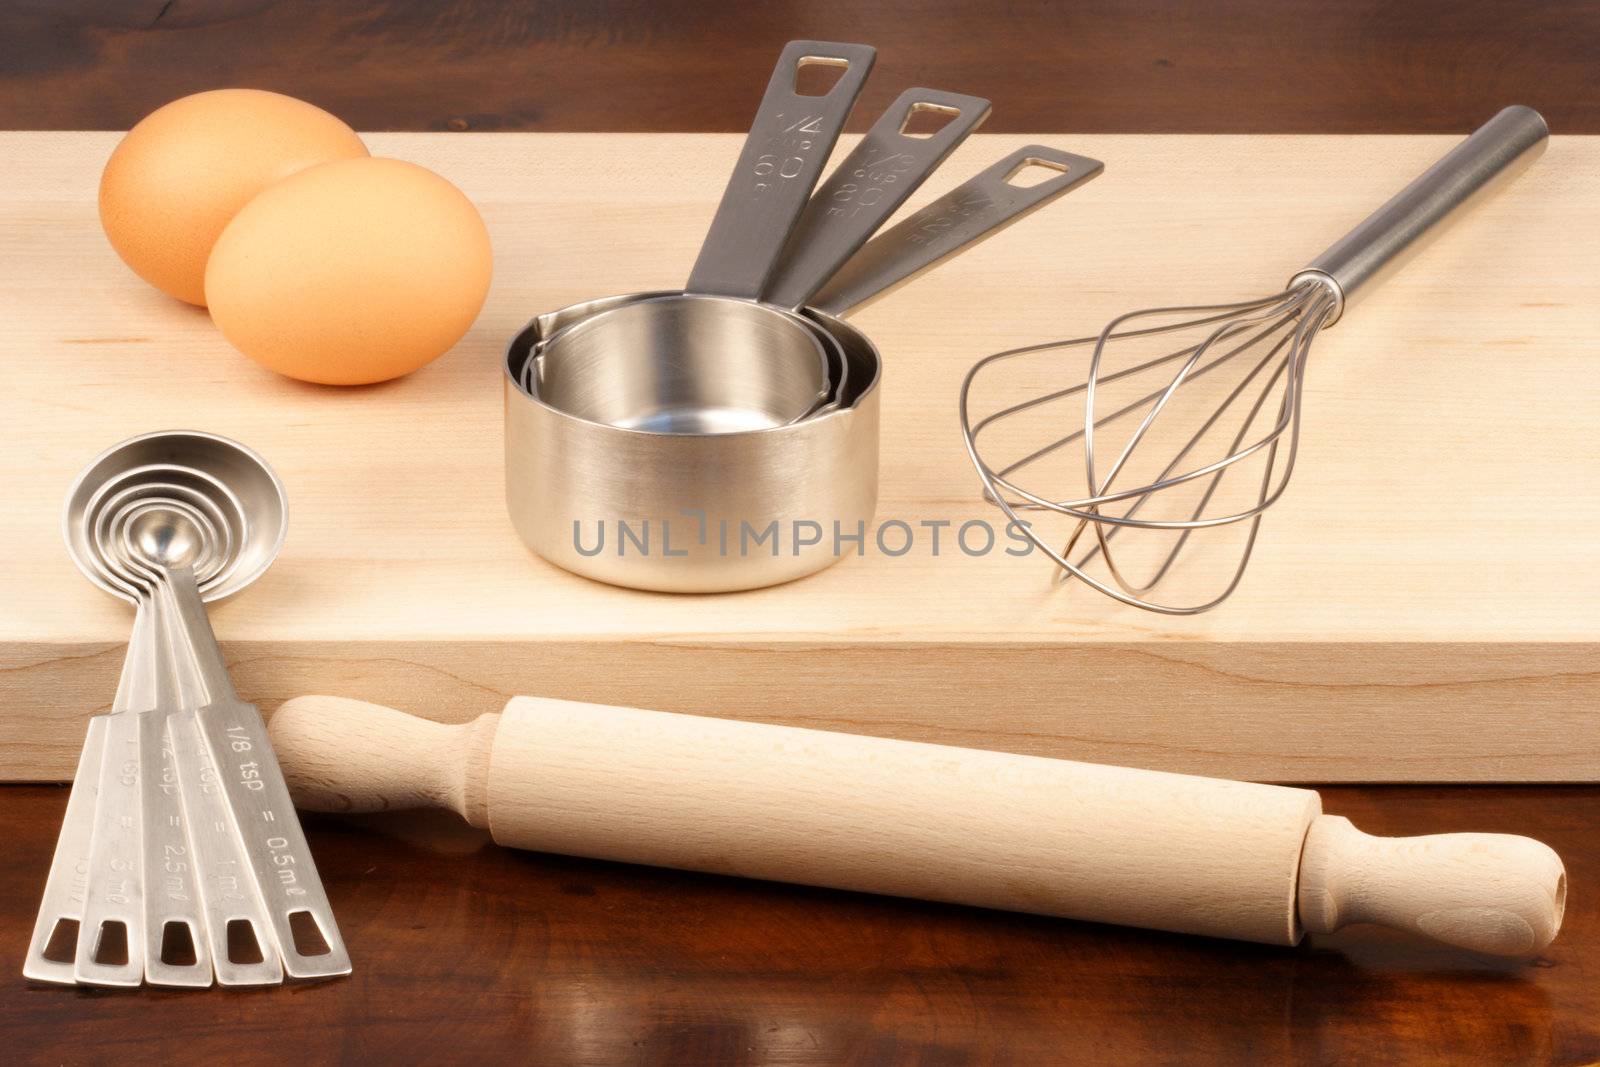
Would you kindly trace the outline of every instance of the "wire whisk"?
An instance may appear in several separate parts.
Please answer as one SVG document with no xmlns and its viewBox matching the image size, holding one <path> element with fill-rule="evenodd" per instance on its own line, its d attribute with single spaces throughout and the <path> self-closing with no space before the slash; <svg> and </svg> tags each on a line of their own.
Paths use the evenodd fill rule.
<svg viewBox="0 0 1600 1067">
<path fill-rule="evenodd" d="M 1113 318 L 1098 335 L 1015 348 L 985 357 L 968 370 L 960 391 L 960 421 L 966 448 L 990 503 L 1056 565 L 1061 581 L 1076 579 L 1125 604 L 1171 615 L 1194 615 L 1217 606 L 1238 588 L 1254 549 L 1264 512 L 1284 495 L 1298 452 L 1307 357 L 1318 332 L 1338 320 L 1358 290 L 1393 270 L 1462 209 L 1539 157 L 1549 132 L 1538 112 L 1515 105 L 1502 111 L 1300 272 L 1283 292 L 1237 303 L 1150 308 Z M 1059 362 L 1077 350 L 1087 352 L 1087 367 L 1073 384 L 975 415 L 974 386 L 1004 365 L 1016 368 L 1028 385 L 1060 378 Z M 1174 574 L 1179 557 L 1212 552 L 1220 539 L 1233 562 L 1222 567 L 1220 589 L 1174 603 L 1155 596 Z M 1164 532 L 1154 547 L 1118 537 L 1129 529 Z M 1076 494 L 1058 491 L 1067 476 L 1084 485 Z M 1062 405 L 1082 405 L 1078 417 Z"/>
<path fill-rule="evenodd" d="M 1023 347 L 985 357 L 968 372 L 962 388 L 961 421 L 969 455 L 984 485 L 986 498 L 1022 529 L 1034 527 L 1023 512 L 1048 511 L 1076 520 L 1063 545 L 1034 541 L 1068 579 L 1075 578 L 1124 603 L 1170 614 L 1193 614 L 1217 605 L 1236 588 L 1249 561 L 1262 513 L 1284 493 L 1298 448 L 1301 390 L 1309 347 L 1337 300 L 1327 286 L 1308 279 L 1286 293 L 1234 304 L 1149 309 L 1122 314 L 1096 336 Z M 972 382 L 995 362 L 1092 345 L 1087 379 L 1078 384 L 1005 407 L 973 423 L 969 404 Z M 1242 550 L 1223 591 L 1200 603 L 1177 606 L 1156 603 L 1146 597 L 1164 579 L 1197 530 L 1249 522 Z M 1181 388 L 1235 367 L 1243 372 L 1149 482 L 1123 488 L 1117 481 Z M 984 430 L 1041 407 L 1082 397 L 1084 417 L 1079 429 L 1047 442 L 996 469 L 986 463 L 978 447 Z M 1030 469 L 1071 446 L 1080 453 L 1088 494 L 1065 500 L 1051 499 L 1021 483 Z M 1145 579 L 1134 579 L 1112 551 L 1116 535 L 1129 528 L 1178 532 Z M 1106 373 L 1108 344 L 1197 329 L 1206 332 L 1198 342 Z M 1252 458 L 1264 458 L 1255 498 L 1242 507 L 1214 508 L 1224 479 Z M 1162 372 L 1171 375 L 1165 384 L 1106 410 L 1101 402 L 1107 386 Z M 1199 497 L 1176 515 L 1151 515 L 1146 510 L 1156 494 L 1199 483 Z M 1241 412 L 1223 455 L 1202 461 L 1192 459 L 1231 415 Z M 1098 448 L 1110 427 L 1126 423 L 1134 425 L 1121 447 Z M 1179 315 L 1199 317 L 1135 328 L 1130 325 Z M 1098 578 L 1087 569 L 1097 557 L 1103 560 L 1107 578 Z M 1083 556 L 1071 558 L 1086 533 L 1092 534 Z M 1271 422 L 1252 436 L 1264 410 Z"/>
</svg>

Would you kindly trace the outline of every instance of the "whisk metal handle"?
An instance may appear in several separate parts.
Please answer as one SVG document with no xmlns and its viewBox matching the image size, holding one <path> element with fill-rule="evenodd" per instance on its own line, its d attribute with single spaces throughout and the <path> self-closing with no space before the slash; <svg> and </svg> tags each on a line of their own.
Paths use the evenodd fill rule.
<svg viewBox="0 0 1600 1067">
<path fill-rule="evenodd" d="M 1549 137 L 1548 125 L 1538 111 L 1516 104 L 1501 111 L 1313 261 L 1291 281 L 1291 286 L 1312 278 L 1332 285 L 1339 302 L 1325 326 L 1335 322 L 1359 289 L 1386 276 L 1440 232 L 1440 224 L 1456 217 L 1468 206 L 1518 174 L 1541 155 Z"/>
</svg>

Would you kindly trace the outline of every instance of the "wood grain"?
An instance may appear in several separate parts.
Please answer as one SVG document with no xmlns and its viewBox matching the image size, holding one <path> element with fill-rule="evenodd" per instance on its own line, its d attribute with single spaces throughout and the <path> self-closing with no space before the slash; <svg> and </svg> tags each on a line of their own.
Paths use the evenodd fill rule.
<svg viewBox="0 0 1600 1067">
<path fill-rule="evenodd" d="M 1312 938 L 1294 950 L 522 853 L 493 846 L 454 816 L 306 817 L 310 841 L 356 965 L 352 978 L 327 985 L 194 994 L 146 990 L 130 995 L 27 988 L 17 976 L 66 793 L 61 787 L 0 787 L 0 831 L 9 861 L 0 867 L 0 984 L 0 1023 L 10 1064 L 95 1064 L 135 1048 L 149 1060 L 275 1064 L 285 1062 L 637 1064 L 765 1064 L 1324 1063 L 1578 1065 L 1600 1059 L 1600 989 L 1592 970 L 1600 945 L 1600 790 L 1592 788 L 1324 788 L 1325 806 L 1385 835 L 1487 829 L 1546 839 L 1567 860 L 1573 888 L 1564 932 L 1534 964 L 1484 958 L 1364 927 Z"/>
<path fill-rule="evenodd" d="M 10 378 L 0 402 L 0 470 L 10 498 L 1 516 L 0 689 L 12 711 L 0 733 L 0 778 L 52 778 L 69 774 L 86 716 L 110 700 L 130 613 L 76 573 L 58 539 L 65 488 L 90 456 L 123 437 L 169 425 L 219 430 L 258 448 L 286 479 L 292 514 L 288 546 L 265 580 L 212 613 L 244 694 L 266 706 L 317 690 L 395 703 L 462 722 L 520 693 L 747 717 L 1232 777 L 1285 780 L 1588 780 L 1600 775 L 1599 699 L 1593 494 L 1528 491 L 1600 482 L 1592 433 L 1600 392 L 1592 367 L 1600 293 L 1596 246 L 1569 237 L 1600 226 L 1600 141 L 1560 137 L 1536 168 L 1409 266 L 1318 342 L 1297 480 L 1268 521 L 1244 588 L 1224 609 L 1193 619 L 1161 619 L 1052 581 L 1040 561 L 933 551 L 928 537 L 908 556 L 852 558 L 802 583 L 715 598 L 644 595 L 585 582 L 528 556 L 502 511 L 500 348 L 531 313 L 600 294 L 668 285 L 685 275 L 739 139 L 733 136 L 373 135 L 373 150 L 419 161 L 459 183 L 482 207 L 497 246 L 497 280 L 479 324 L 451 354 L 407 380 L 351 392 L 278 379 L 232 352 L 202 314 L 143 287 L 108 251 L 95 219 L 92 188 L 112 134 L 0 134 L 0 223 L 12 237 L 0 279 L 11 312 L 0 345 Z M 1209 300 L 1272 287 L 1442 151 L 1453 139 L 1057 137 L 1043 139 L 1109 161 L 1108 176 L 858 316 L 886 354 L 881 519 L 954 523 L 985 516 L 950 410 L 961 373 L 975 356 L 1000 346 L 1084 331 L 1123 309 L 1183 296 Z M 978 135 L 918 197 L 934 196 L 1025 139 Z M 612 187 L 592 182 L 616 158 L 631 164 Z"/>
<path fill-rule="evenodd" d="M 25 988 L 16 977 L 65 798 L 63 788 L 0 787 L 0 967 L 0 1023 L 10 1063 L 89 1063 L 127 1054 L 240 1063 L 504 1061 L 618 1063 L 1465 1062 L 1575 1065 L 1600 1061 L 1600 916 L 1581 887 L 1600 884 L 1600 789 L 1324 789 L 1329 806 L 1382 833 L 1493 829 L 1548 839 L 1566 857 L 1576 888 L 1563 935 L 1534 967 L 1503 963 L 1350 930 L 1290 951 L 510 852 L 444 818 L 308 819 L 310 836 L 357 961 L 354 978 L 331 986 L 247 994 L 106 994 Z M 883 56 L 856 125 L 911 82 L 988 94 L 997 104 L 990 131 L 1463 132 L 1512 98 L 1543 108 L 1558 133 L 1600 132 L 1600 8 L 1583 0 L 1530 4 L 1467 0 L 1327 5 L 1306 0 L 1010 4 L 997 16 L 958 0 L 910 5 L 655 2 L 282 4 L 256 0 L 23 0 L 0 11 L 0 127 L 119 129 L 183 92 L 241 83 L 307 96 L 366 129 L 743 130 L 780 42 L 801 33 L 872 40 Z M 1351 775 L 1415 777 L 1417 759 L 1461 777 L 1529 777 L 1530 759 L 1593 768 L 1600 755 L 1574 711 L 1595 706 L 1593 638 L 1430 643 L 1401 628 L 1389 654 L 1374 661 L 1360 642 L 1319 647 L 1328 675 L 1306 686 L 1299 640 L 1062 643 L 1087 629 L 1063 617 L 1054 637 L 1025 648 L 980 644 L 970 660 L 938 642 L 811 649 L 780 641 L 758 648 L 699 637 L 529 642 L 270 641 L 244 635 L 253 600 L 285 581 L 338 635 L 351 584 L 373 589 L 408 563 L 379 539 L 370 562 L 341 565 L 337 586 L 312 585 L 286 558 L 261 586 L 217 612 L 236 678 L 265 706 L 309 689 L 444 708 L 462 721 L 522 690 L 692 710 L 697 703 L 778 719 L 940 740 L 1205 770 L 1278 761 L 1310 781 L 1329 765 L 1315 745 L 1332 722 L 1366 733 Z M 33 271 L 42 255 L 72 259 L 84 296 L 50 305 L 72 332 L 5 358 L 8 374 L 89 346 L 99 368 L 206 369 L 207 394 L 244 372 L 195 317 L 183 321 L 135 286 L 93 230 L 80 193 L 93 179 L 48 160 L 21 227 L 7 215 L 7 260 Z M 57 559 L 20 565 L 84 627 L 49 643 L 0 650 L 0 777 L 70 769 L 82 715 L 108 701 L 128 622 Z M 512 303 L 676 281 L 693 255 L 692 225 L 654 247 L 655 212 L 639 209 L 618 254 L 594 257 L 588 194 L 579 206 L 544 211 L 500 253 L 527 279 Z M 150 423 L 116 404 L 104 384 L 86 387 L 99 428 L 66 457 L 0 430 L 17 462 L 46 464 L 2 483 L 47 514 L 87 454 Z M 1057 316 L 1015 332 L 986 317 L 975 352 L 1083 327 L 1103 304 L 1097 274 L 1124 254 L 1122 241 L 1098 247 L 1084 274 L 1030 281 L 1030 301 Z M 1225 218 L 1249 237 L 1250 283 L 1273 284 L 1343 223 L 1305 234 L 1287 210 L 1259 223 L 1242 197 Z M 478 475 L 493 480 L 498 426 L 451 387 L 433 426 L 479 435 Z M 1509 588 L 1527 561 L 1491 501 L 1465 526 L 1512 550 L 1478 578 Z M 471 340 L 472 390 L 491 391 L 493 354 L 523 308 Z M 920 450 L 896 463 L 897 479 L 955 446 L 948 433 L 900 422 Z M 1593 396 L 1565 399 L 1591 370 L 1540 375 L 1535 392 L 1593 416 Z M 1479 613 L 1477 597 L 1446 588 L 1414 594 L 1509 627 L 1540 612 Z M 1155 293 L 1195 285 L 1207 273 L 1168 259 L 1146 287 Z M 529 613 L 584 609 L 583 583 L 555 583 Z M 502 162 L 506 182 L 549 179 L 544 159 L 522 149 Z M 460 554 L 426 596 L 450 606 L 456 574 L 497 567 Z M 1470 409 L 1451 432 L 1444 455 L 1494 437 Z M 385 473 L 382 440 L 355 449 L 356 485 Z M 1185 211 L 1236 176 L 1223 166 L 1174 205 Z M 1514 355 L 1549 347 L 1504 331 L 1487 341 Z M 40 610 L 6 592 L 0 618 L 9 627 Z M 1286 164 L 1273 178 L 1320 190 L 1317 170 Z M 1595 226 L 1590 216 L 1544 249 L 1557 257 Z M 926 331 L 879 341 L 911 359 Z M 1076 216 L 1055 235 L 1065 261 L 1077 249 Z M 30 521 L 23 533 L 48 555 L 56 534 Z M 718 181 L 684 200 L 708 218 Z M 1569 312 L 1597 306 L 1592 291 L 1558 300 Z M 1541 429 L 1532 413 L 1511 426 L 1519 443 Z M 5 187 L 36 170 L 7 157 Z M 602 263 L 564 292 L 554 278 Z M 494 524 L 499 513 L 474 504 L 471 526 Z M 1255 258 L 1280 229 L 1282 258 Z M 1114 694 L 1090 715 L 1076 695 Z M 350 414 L 346 400 L 299 425 Z M 49 389 L 49 410 L 85 403 Z M 1337 368 L 1324 346 L 1313 382 Z M 1155 741 L 1168 723 L 1192 740 Z M 295 539 L 309 514 L 297 493 Z M 1388 597 L 1377 616 L 1409 614 Z M 1160 241 L 1186 224 L 1165 217 Z M 1575 612 L 1594 592 L 1571 589 Z"/>
<path fill-rule="evenodd" d="M 1591 644 L 1402 643 L 1380 649 L 1365 643 L 1230 642 L 962 642 L 847 642 L 828 639 L 721 641 L 663 635 L 631 640 L 312 642 L 237 641 L 224 632 L 224 651 L 239 690 L 267 711 L 301 692 L 330 693 L 394 705 L 459 723 L 496 710 L 518 692 L 716 715 L 1182 772 L 1275 781 L 1593 781 L 1600 760 L 1591 730 L 1596 657 Z M 81 744 L 84 716 L 108 710 L 123 658 L 124 642 L 17 647 L 0 683 L 12 712 L 0 729 L 0 778 L 44 780 L 69 776 Z"/>
<path fill-rule="evenodd" d="M 1329 4 L 1308 0 L 1098 0 L 1086 4 L 1039 0 L 981 5 L 955 0 L 863 4 L 846 0 L 769 3 L 687 0 L 562 0 L 532 4 L 495 0 L 351 0 L 337 4 L 259 0 L 23 0 L 0 14 L 0 127 L 121 129 L 177 95 L 229 85 L 274 89 L 310 99 L 365 130 L 744 131 L 777 51 L 792 37 L 861 41 L 879 46 L 880 63 L 855 118 L 857 130 L 910 83 L 988 96 L 996 104 L 991 131 L 1054 129 L 1137 132 L 1443 132 L 1466 129 L 1509 102 L 1540 107 L 1558 132 L 1600 132 L 1600 85 L 1593 60 L 1600 37 L 1600 9 L 1584 0 L 1426 0 Z"/>
<path fill-rule="evenodd" d="M 1530 956 L 1544 949 L 1559 929 L 1566 895 L 1564 866 L 1548 846 L 1524 836 L 1472 832 L 1391 839 L 1365 834 L 1341 816 L 1324 814 L 1315 791 L 710 717 L 527 697 L 465 725 L 447 726 L 372 703 L 311 694 L 282 704 L 271 719 L 271 742 L 297 806 L 306 811 L 362 813 L 436 807 L 454 811 L 507 847 L 1286 945 L 1296 944 L 1305 930 L 1327 934 L 1354 923 L 1374 923 L 1493 955 Z"/>
</svg>

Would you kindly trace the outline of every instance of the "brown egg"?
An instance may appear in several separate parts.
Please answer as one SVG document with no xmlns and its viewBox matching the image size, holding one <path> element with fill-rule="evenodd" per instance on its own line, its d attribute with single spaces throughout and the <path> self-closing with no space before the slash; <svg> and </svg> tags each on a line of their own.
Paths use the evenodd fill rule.
<svg viewBox="0 0 1600 1067">
<path fill-rule="evenodd" d="M 204 273 L 214 242 L 237 211 L 269 184 L 316 164 L 368 155 L 365 145 L 348 125 L 313 105 L 277 93 L 246 89 L 225 89 L 194 94 L 165 105 L 139 122 L 115 148 L 100 179 L 99 202 L 101 222 L 115 251 L 142 278 L 163 292 L 193 304 L 204 305 Z"/>
<path fill-rule="evenodd" d="M 239 212 L 216 243 L 207 269 L 205 294 L 214 322 L 237 349 L 268 368 L 304 381 L 331 384 L 368 384 L 405 375 L 447 351 L 471 326 L 487 294 L 493 267 L 488 233 L 475 207 L 459 189 L 425 168 L 393 159 L 365 158 L 322 164 L 268 187 Z"/>
</svg>

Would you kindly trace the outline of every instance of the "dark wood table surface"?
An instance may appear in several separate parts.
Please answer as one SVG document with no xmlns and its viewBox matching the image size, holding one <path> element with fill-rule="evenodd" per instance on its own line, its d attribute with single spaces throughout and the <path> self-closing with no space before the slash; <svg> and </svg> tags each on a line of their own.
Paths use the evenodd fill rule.
<svg viewBox="0 0 1600 1067">
<path fill-rule="evenodd" d="M 352 977 L 320 985 L 237 992 L 96 992 L 27 986 L 17 977 L 67 790 L 59 786 L 14 786 L 0 797 L 0 834 L 8 853 L 0 872 L 0 975 L 0 1063 L 105 1063 L 138 1046 L 137 1062 L 296 1063 L 770 1064 L 1205 1063 L 1209 1062 L 1588 1064 L 1600 1055 L 1600 790 L 1568 787 L 1325 789 L 1326 806 L 1381 834 L 1490 829 L 1536 833 L 1565 857 L 1572 891 L 1563 935 L 1536 961 L 1505 961 L 1441 947 L 1375 929 L 1352 929 L 1286 949 L 517 852 L 443 814 L 306 818 L 310 840 L 356 968 Z"/>
<path fill-rule="evenodd" d="M 185 93 L 229 84 L 274 89 L 311 100 L 364 130 L 745 130 L 777 51 L 788 38 L 864 41 L 879 47 L 877 66 L 857 112 L 860 129 L 907 85 L 923 85 L 989 96 L 995 105 L 988 130 L 1024 132 L 1467 132 L 1508 102 L 1538 107 L 1558 132 L 1600 132 L 1600 6 L 1589 0 L 1030 0 L 879 2 L 868 0 L 601 0 L 550 2 L 391 0 L 274 3 L 269 0 L 9 0 L 0 11 L 0 129 L 126 128 L 150 110 Z"/>
<path fill-rule="evenodd" d="M 0 976 L 0 1063 L 221 1062 L 976 1064 L 1008 1062 L 1591 1063 L 1600 1052 L 1600 787 L 1327 788 L 1326 806 L 1373 832 L 1505 831 L 1541 837 L 1566 859 L 1571 888 L 1565 931 L 1537 961 L 1500 961 L 1363 929 L 1281 949 L 511 852 L 444 816 L 309 817 L 309 834 L 357 967 L 349 980 L 251 992 L 96 992 L 28 987 L 19 969 L 66 793 L 53 785 L 0 788 Z M 1509 101 L 1540 107 L 1558 133 L 1600 133 L 1600 3 L 1352 0 L 1087 0 L 1077 3 L 863 3 L 838 0 L 724 4 L 629 0 L 581 3 L 13 0 L 0 11 L 0 128 L 123 128 L 176 95 L 229 84 L 271 88 L 318 102 L 364 130 L 743 130 L 777 47 L 792 37 L 863 40 L 880 46 L 878 70 L 857 115 L 872 116 L 903 85 L 924 84 L 990 95 L 996 131 L 1464 132 Z"/>
</svg>

